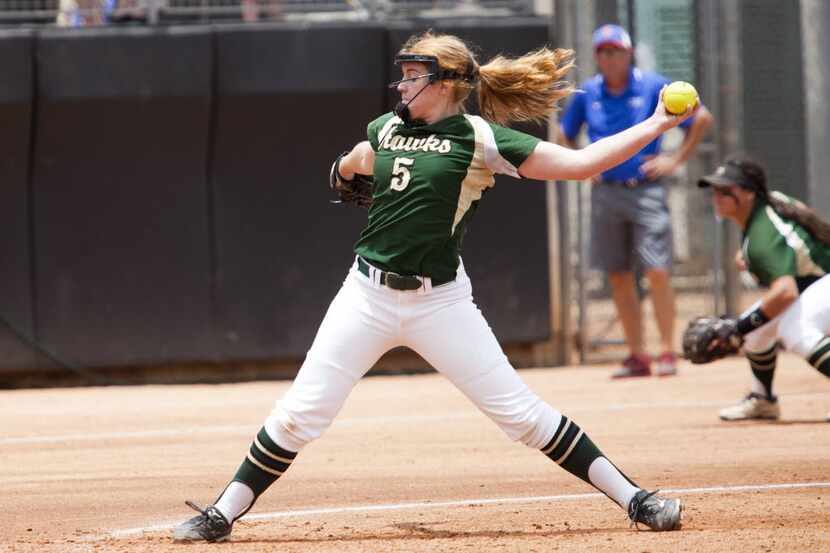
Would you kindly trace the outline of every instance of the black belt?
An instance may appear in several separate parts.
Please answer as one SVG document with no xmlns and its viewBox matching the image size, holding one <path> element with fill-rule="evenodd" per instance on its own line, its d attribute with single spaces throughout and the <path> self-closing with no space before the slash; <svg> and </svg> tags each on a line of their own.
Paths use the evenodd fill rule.
<svg viewBox="0 0 830 553">
<path fill-rule="evenodd" d="M 423 285 L 421 278 L 414 276 L 402 275 L 392 272 L 383 271 L 376 268 L 375 269 L 380 275 L 380 284 L 394 290 L 411 291 L 420 289 Z M 370 278 L 370 268 L 374 268 L 367 262 L 363 258 L 358 256 L 358 268 L 361 273 Z M 439 286 L 455 280 L 454 278 L 445 280 L 432 278 L 431 282 L 433 286 Z"/>
</svg>

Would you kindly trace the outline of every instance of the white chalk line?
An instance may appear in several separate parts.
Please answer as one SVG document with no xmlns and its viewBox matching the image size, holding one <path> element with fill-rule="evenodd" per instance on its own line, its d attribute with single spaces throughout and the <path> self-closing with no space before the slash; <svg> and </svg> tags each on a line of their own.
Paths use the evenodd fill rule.
<svg viewBox="0 0 830 553">
<path fill-rule="evenodd" d="M 350 506 L 273 512 L 247 515 L 242 520 L 271 520 L 294 517 L 310 517 L 318 515 L 423 509 L 506 504 L 518 504 L 544 502 L 578 501 L 605 498 L 602 493 L 586 493 L 546 496 L 511 497 L 484 499 L 471 499 L 434 502 L 428 501 L 405 503 Z M 687 495 L 700 494 L 788 490 L 818 488 L 830 488 L 830 482 L 808 482 L 800 483 L 758 484 L 688 488 L 661 488 L 661 494 Z M 87 537 L 87 541 L 99 541 L 110 538 L 128 538 L 156 532 L 169 531 L 182 520 L 142 527 L 116 530 L 102 536 Z"/>
<path fill-rule="evenodd" d="M 257 431 L 261 425 L 252 426 L 246 425 L 222 425 L 214 426 L 163 429 L 139 431 L 122 431 L 93 433 L 12 437 L 0 438 L 0 445 L 63 443 L 126 439 L 134 439 L 213 434 L 250 434 Z M 615 412 L 640 409 L 674 409 L 697 408 L 716 408 L 732 404 L 719 401 L 669 401 L 667 402 L 647 402 L 569 407 L 561 410 L 567 414 L 581 412 Z M 437 422 L 484 417 L 481 413 L 472 408 L 464 412 L 430 415 L 397 415 L 347 418 L 334 420 L 333 427 L 367 424 Z M 791 394 L 787 396 L 788 400 L 805 400 L 828 397 L 828 393 L 813 393 Z"/>
</svg>

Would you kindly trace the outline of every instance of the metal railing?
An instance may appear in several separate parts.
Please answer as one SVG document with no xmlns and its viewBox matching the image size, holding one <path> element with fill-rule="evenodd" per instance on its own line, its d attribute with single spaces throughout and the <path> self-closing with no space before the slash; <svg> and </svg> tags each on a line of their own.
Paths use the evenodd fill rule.
<svg viewBox="0 0 830 553">
<path fill-rule="evenodd" d="M 59 0 L 0 0 L 0 21 L 5 24 L 13 24 L 23 22 L 32 22 L 36 23 L 47 22 L 55 22 L 59 11 Z"/>
<path fill-rule="evenodd" d="M 53 25 L 67 27 L 97 26 L 115 24 L 144 24 L 276 21 L 287 20 L 323 19 L 379 20 L 406 17 L 439 17 L 500 16 L 533 13 L 533 0 L 0 0 L 0 26 L 35 25 Z"/>
</svg>

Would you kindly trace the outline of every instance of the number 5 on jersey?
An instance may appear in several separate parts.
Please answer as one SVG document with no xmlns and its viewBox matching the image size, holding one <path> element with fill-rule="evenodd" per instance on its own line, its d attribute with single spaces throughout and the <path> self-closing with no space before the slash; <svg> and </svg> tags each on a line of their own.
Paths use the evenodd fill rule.
<svg viewBox="0 0 830 553">
<path fill-rule="evenodd" d="M 410 168 L 415 164 L 415 159 L 411 158 L 399 157 L 394 159 L 392 171 L 392 177 L 390 183 L 390 189 L 397 191 L 403 191 L 408 186 L 411 176 Z"/>
</svg>

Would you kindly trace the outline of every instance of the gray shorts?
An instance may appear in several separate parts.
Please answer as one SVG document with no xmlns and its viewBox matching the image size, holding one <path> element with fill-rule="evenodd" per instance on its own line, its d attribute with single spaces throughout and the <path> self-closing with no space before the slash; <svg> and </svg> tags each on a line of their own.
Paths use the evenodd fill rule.
<svg viewBox="0 0 830 553">
<path fill-rule="evenodd" d="M 610 272 L 632 271 L 637 267 L 646 270 L 656 268 L 670 269 L 672 262 L 672 230 L 666 188 L 660 180 L 630 188 L 620 183 L 601 182 L 593 186 L 591 197 L 591 263 L 594 268 Z"/>
</svg>

